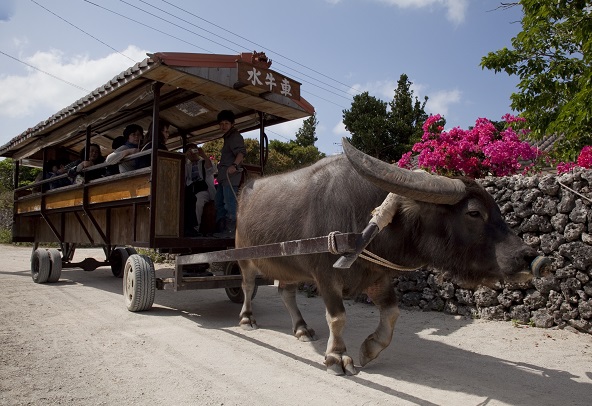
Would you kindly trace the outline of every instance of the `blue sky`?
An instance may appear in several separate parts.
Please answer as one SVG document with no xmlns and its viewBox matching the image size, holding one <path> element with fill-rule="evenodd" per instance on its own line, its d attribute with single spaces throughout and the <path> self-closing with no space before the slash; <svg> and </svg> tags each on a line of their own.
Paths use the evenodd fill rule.
<svg viewBox="0 0 592 406">
<path fill-rule="evenodd" d="M 316 108 L 319 124 L 317 131 L 319 149 L 327 154 L 341 152 L 340 139 L 347 134 L 341 122 L 343 109 L 350 109 L 353 94 L 364 91 L 387 102 L 392 100 L 397 81 L 402 73 L 406 73 L 413 84 L 414 95 L 422 99 L 428 95 L 427 113 L 442 114 L 447 120 L 447 129 L 454 127 L 469 128 L 479 116 L 498 120 L 506 113 L 510 113 L 510 94 L 516 91 L 517 78 L 480 69 L 479 62 L 485 54 L 511 45 L 510 41 L 520 30 L 521 9 L 517 7 L 502 11 L 499 0 L 259 0 L 253 1 L 233 0 L 1 0 L 0 8 L 0 145 L 62 109 L 145 57 L 147 52 L 185 52 L 235 54 L 263 50 L 273 62 L 271 68 L 301 82 L 302 95 Z M 301 121 L 270 128 L 267 132 L 270 139 L 293 140 Z"/>
</svg>

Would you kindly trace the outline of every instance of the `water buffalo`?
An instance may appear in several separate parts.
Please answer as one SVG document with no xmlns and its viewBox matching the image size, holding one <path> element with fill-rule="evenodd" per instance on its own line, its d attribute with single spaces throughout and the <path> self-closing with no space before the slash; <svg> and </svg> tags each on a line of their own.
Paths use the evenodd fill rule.
<svg viewBox="0 0 592 406">
<path fill-rule="evenodd" d="M 473 285 L 485 281 L 523 277 L 537 253 L 510 230 L 493 198 L 472 179 L 455 179 L 402 169 L 365 155 L 343 140 L 345 155 L 328 157 L 311 166 L 292 172 L 254 180 L 243 188 L 239 200 L 236 246 L 243 247 L 322 236 L 336 230 L 344 232 L 361 232 L 368 223 L 373 209 L 381 204 L 389 192 L 396 194 L 396 208 L 392 221 L 377 234 L 368 247 L 370 251 L 402 267 L 413 268 L 428 266 L 440 269 L 458 281 Z M 357 374 L 353 361 L 347 353 L 342 334 L 345 323 L 344 295 L 353 295 L 366 291 L 379 310 L 380 318 L 377 329 L 365 339 L 360 349 L 359 362 L 363 367 L 389 345 L 399 313 L 396 296 L 391 281 L 396 272 L 359 258 L 349 269 L 336 269 L 332 266 L 338 257 L 327 253 L 240 261 L 243 278 L 242 286 L 245 299 L 240 315 L 240 325 L 245 329 L 257 328 L 251 302 L 257 273 L 282 281 L 279 292 L 291 317 L 294 336 L 303 341 L 316 340 L 314 330 L 306 324 L 296 304 L 296 287 L 298 282 L 314 282 L 326 306 L 326 317 L 330 331 L 325 358 L 326 371 L 337 374 Z"/>
</svg>

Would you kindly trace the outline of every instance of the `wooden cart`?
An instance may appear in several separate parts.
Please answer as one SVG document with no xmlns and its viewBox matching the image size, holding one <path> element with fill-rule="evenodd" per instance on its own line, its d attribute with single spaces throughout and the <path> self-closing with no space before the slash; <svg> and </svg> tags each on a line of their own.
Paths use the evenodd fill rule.
<svg viewBox="0 0 592 406">
<path fill-rule="evenodd" d="M 312 115 L 314 108 L 300 96 L 300 84 L 270 69 L 271 62 L 261 53 L 246 53 L 239 55 L 222 55 L 175 53 L 155 53 L 114 78 L 93 92 L 16 137 L 0 148 L 0 156 L 14 159 L 15 184 L 12 241 L 34 243 L 31 261 L 31 275 L 35 283 L 58 282 L 63 268 L 81 268 L 88 272 L 100 266 L 110 266 L 114 276 L 124 278 L 124 292 L 128 309 L 132 311 L 146 310 L 152 306 L 155 290 L 169 288 L 180 290 L 224 287 L 230 299 L 242 303 L 241 276 L 237 261 L 247 255 L 252 258 L 327 251 L 328 236 L 294 242 L 281 242 L 272 247 L 255 247 L 235 251 L 233 238 L 184 237 L 184 182 L 185 156 L 179 152 L 188 142 L 201 143 L 222 137 L 216 119 L 219 111 L 229 109 L 235 113 L 237 127 L 241 132 L 259 130 L 260 164 L 247 166 L 248 176 L 263 176 L 267 152 L 266 127 Z M 49 190 L 49 179 L 18 188 L 19 171 L 23 165 L 41 167 L 43 163 L 65 153 L 74 158 L 81 149 L 95 143 L 100 145 L 104 155 L 111 151 L 112 142 L 128 124 L 137 123 L 146 128 L 151 123 L 155 129 L 162 118 L 171 123 L 172 132 L 165 151 L 156 149 L 157 141 L 153 139 L 153 150 L 131 155 L 127 160 L 150 154 L 151 167 L 91 180 L 87 179 L 89 173 L 107 166 L 103 164 L 87 168 L 80 183 Z M 163 253 L 177 254 L 173 278 L 157 278 L 150 257 L 138 255 L 134 247 L 151 248 Z M 224 275 L 202 277 L 183 276 L 183 267 L 214 262 L 225 262 Z M 89 259 L 73 263 L 74 252 L 79 246 L 103 248 L 105 260 Z M 358 235 L 344 234 L 338 237 L 342 252 L 355 252 Z M 257 284 L 267 284 L 273 282 L 260 278 Z"/>
</svg>

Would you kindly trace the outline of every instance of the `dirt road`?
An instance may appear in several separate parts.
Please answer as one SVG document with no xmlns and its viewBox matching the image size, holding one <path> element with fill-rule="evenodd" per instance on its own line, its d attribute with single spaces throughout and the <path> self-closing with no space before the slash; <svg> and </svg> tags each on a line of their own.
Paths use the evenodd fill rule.
<svg viewBox="0 0 592 406">
<path fill-rule="evenodd" d="M 402 311 L 392 344 L 375 360 L 353 377 L 336 377 L 326 373 L 322 361 L 328 335 L 321 298 L 297 297 L 309 325 L 316 329 L 319 340 L 313 343 L 301 343 L 291 336 L 289 317 L 273 287 L 260 287 L 254 303 L 254 310 L 261 329 L 247 333 L 238 327 L 239 305 L 229 302 L 223 290 L 205 290 L 182 292 L 157 291 L 154 308 L 144 313 L 128 313 L 122 298 L 122 280 L 113 277 L 109 268 L 100 268 L 93 272 L 64 269 L 60 282 L 53 284 L 34 284 L 30 276 L 29 257 L 32 249 L 1 245 L 0 253 L 0 405 L 13 405 L 372 405 L 589 405 L 592 398 L 592 336 L 565 331 L 513 327 L 511 323 L 471 320 L 434 312 Z M 346 337 L 350 354 L 357 360 L 358 347 L 377 324 L 377 310 L 369 305 L 347 302 Z M 101 250 L 78 250 L 76 257 L 103 259 Z"/>
</svg>

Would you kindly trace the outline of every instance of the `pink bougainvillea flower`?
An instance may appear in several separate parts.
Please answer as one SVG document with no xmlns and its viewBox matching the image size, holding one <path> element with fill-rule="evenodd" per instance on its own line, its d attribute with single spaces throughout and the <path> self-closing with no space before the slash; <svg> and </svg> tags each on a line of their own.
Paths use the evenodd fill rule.
<svg viewBox="0 0 592 406">
<path fill-rule="evenodd" d="M 534 166 L 536 160 L 542 155 L 540 151 L 520 139 L 527 134 L 527 130 L 520 128 L 516 131 L 515 126 L 520 127 L 524 125 L 525 119 L 506 114 L 503 118 L 507 126 L 500 132 L 490 120 L 478 117 L 473 128 L 466 130 L 456 127 L 448 131 L 444 131 L 443 125 L 443 118 L 439 115 L 430 116 L 425 122 L 423 126 L 424 133 L 421 141 L 412 146 L 412 151 L 404 155 L 399 162 L 399 166 L 409 167 L 415 153 L 419 167 L 445 175 L 456 175 L 477 178 L 489 175 L 502 176 L 523 172 Z"/>
</svg>

